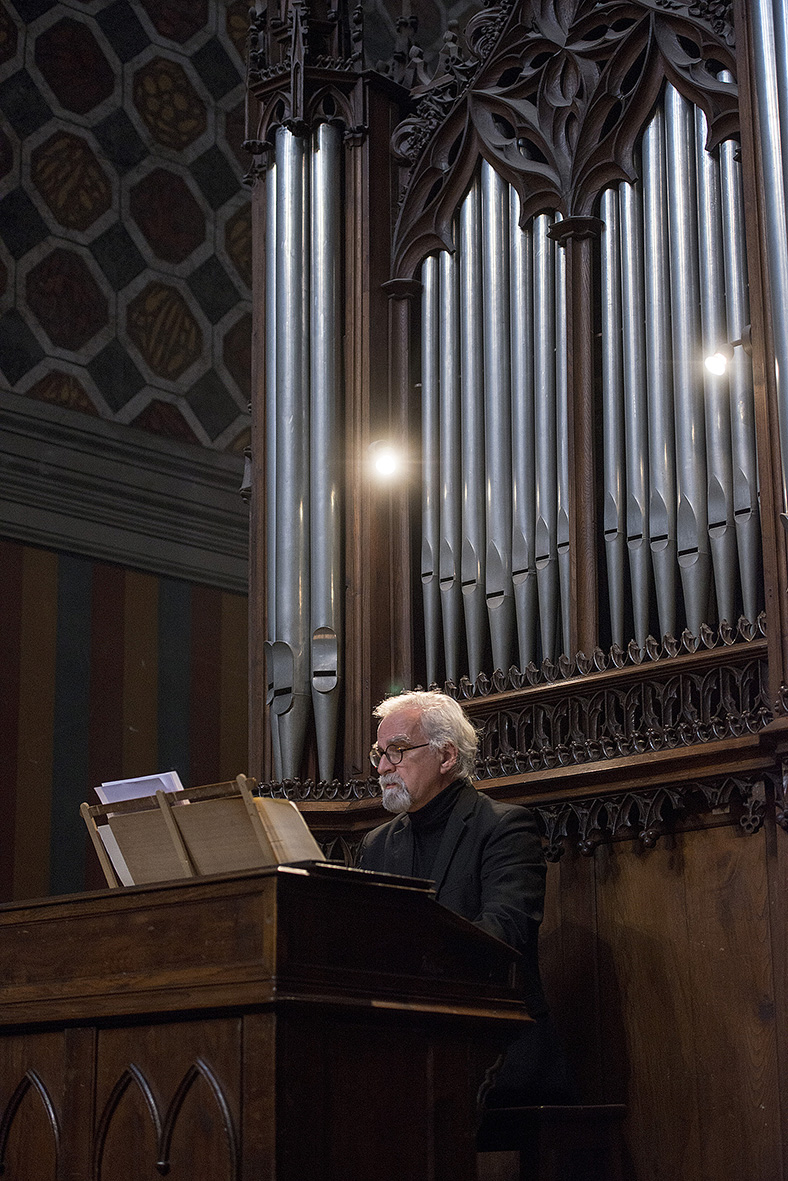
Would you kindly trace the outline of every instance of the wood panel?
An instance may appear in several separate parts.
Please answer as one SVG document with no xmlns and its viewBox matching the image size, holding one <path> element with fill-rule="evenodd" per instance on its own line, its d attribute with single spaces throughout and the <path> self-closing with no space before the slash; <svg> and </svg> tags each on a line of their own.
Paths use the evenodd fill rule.
<svg viewBox="0 0 788 1181">
<path fill-rule="evenodd" d="M 617 1090 L 628 1105 L 627 1138 L 635 1177 L 640 1181 L 674 1178 L 722 1178 L 732 1181 L 781 1176 L 776 1068 L 776 1040 L 767 907 L 765 841 L 762 833 L 751 838 L 728 826 L 677 835 L 645 853 L 628 841 L 601 848 L 596 852 L 597 950 L 600 978 L 600 1024 L 605 1060 L 599 1086 L 606 1097 Z"/>
<path fill-rule="evenodd" d="M 235 1181 L 240 1171 L 240 1111 L 241 1017 L 102 1030 L 98 1037 L 96 1084 L 97 1127 L 94 1151 L 97 1181 L 138 1181 L 140 1176 L 166 1175 L 176 1181 Z"/>
<path fill-rule="evenodd" d="M 61 1032 L 46 1032 L 27 1036 L 12 1036 L 0 1039 L 0 1173 L 13 1181 L 55 1181 L 58 1174 L 65 1076 L 64 1040 Z"/>
</svg>

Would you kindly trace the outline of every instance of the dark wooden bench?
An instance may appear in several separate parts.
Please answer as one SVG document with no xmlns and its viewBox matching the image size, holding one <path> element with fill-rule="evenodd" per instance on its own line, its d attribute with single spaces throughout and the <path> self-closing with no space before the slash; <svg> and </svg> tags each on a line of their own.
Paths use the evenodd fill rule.
<svg viewBox="0 0 788 1181">
<path fill-rule="evenodd" d="M 520 1152 L 520 1181 L 626 1181 L 621 1154 L 621 1123 L 627 1111 L 624 1104 L 607 1105 L 545 1106 L 488 1109 L 484 1113 L 477 1137 L 477 1151 L 482 1152 Z"/>
</svg>

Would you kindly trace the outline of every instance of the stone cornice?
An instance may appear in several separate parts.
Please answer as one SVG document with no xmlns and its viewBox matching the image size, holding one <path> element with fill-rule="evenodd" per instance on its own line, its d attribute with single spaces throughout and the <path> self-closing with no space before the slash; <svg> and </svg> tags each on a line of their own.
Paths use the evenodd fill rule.
<svg viewBox="0 0 788 1181">
<path fill-rule="evenodd" d="M 9 538 L 239 592 L 247 590 L 248 517 L 239 495 L 244 458 L 184 444 L 0 390 L 0 533 Z"/>
</svg>

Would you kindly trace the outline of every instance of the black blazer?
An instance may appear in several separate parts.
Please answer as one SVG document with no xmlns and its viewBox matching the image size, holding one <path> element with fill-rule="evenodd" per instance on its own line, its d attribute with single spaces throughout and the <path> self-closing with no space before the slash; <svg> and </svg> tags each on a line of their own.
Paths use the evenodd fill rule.
<svg viewBox="0 0 788 1181">
<path fill-rule="evenodd" d="M 445 827 L 433 869 L 437 901 L 518 950 L 523 955 L 523 997 L 533 1018 L 547 1012 L 537 964 L 538 927 L 542 917 L 546 871 L 541 844 L 533 816 L 528 809 L 495 801 L 466 783 L 462 787 Z M 367 834 L 362 843 L 359 864 L 361 868 L 408 876 L 413 870 L 413 837 L 408 814 L 403 814 Z"/>
</svg>

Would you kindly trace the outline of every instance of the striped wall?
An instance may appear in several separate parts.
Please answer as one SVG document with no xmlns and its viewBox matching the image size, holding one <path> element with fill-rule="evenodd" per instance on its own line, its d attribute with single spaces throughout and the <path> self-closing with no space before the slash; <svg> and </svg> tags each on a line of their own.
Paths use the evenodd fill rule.
<svg viewBox="0 0 788 1181">
<path fill-rule="evenodd" d="M 81 801 L 96 802 L 92 789 L 100 781 L 176 769 L 186 787 L 228 779 L 247 769 L 247 605 L 245 596 L 0 539 L 0 901 L 72 892 L 105 885 L 78 812 Z"/>
</svg>

